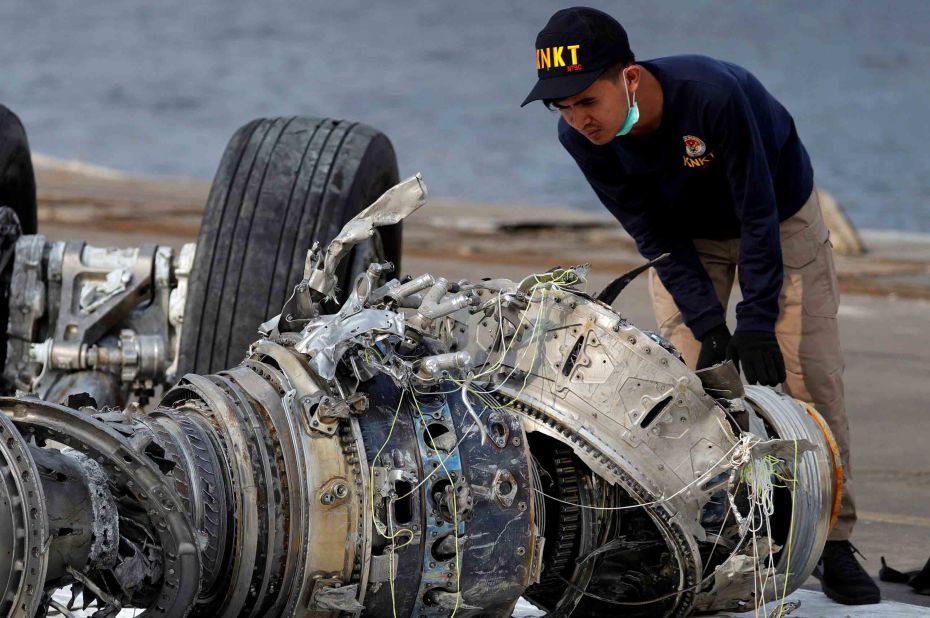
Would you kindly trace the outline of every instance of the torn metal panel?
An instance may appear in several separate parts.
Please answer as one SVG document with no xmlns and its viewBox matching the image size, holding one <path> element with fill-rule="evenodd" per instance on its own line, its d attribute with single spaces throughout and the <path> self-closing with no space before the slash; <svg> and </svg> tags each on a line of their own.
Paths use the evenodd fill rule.
<svg viewBox="0 0 930 618">
<path fill-rule="evenodd" d="M 421 207 L 426 203 L 427 191 L 421 176 L 418 174 L 392 187 L 367 208 L 347 223 L 342 230 L 329 244 L 323 257 L 314 263 L 310 255 L 304 277 L 309 288 L 314 290 L 324 298 L 332 295 L 337 284 L 336 269 L 354 246 L 372 237 L 375 228 L 396 224 Z"/>
<path fill-rule="evenodd" d="M 295 346 L 296 350 L 308 356 L 310 365 L 320 377 L 326 380 L 333 380 L 337 365 L 354 340 L 359 340 L 367 335 L 391 334 L 403 337 L 405 326 L 403 317 L 392 312 L 370 309 L 364 309 L 347 316 L 324 316 L 305 327 L 305 335 Z"/>
<path fill-rule="evenodd" d="M 716 399 L 724 399 L 729 400 L 741 398 L 745 396 L 744 386 L 739 373 L 732 361 L 727 361 L 695 372 L 707 393 Z"/>
</svg>

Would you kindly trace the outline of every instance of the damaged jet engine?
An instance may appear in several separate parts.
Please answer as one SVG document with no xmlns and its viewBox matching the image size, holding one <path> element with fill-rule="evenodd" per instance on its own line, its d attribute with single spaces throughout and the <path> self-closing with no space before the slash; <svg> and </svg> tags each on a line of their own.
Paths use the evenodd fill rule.
<svg viewBox="0 0 930 618">
<path fill-rule="evenodd" d="M 24 396 L 0 401 L 0 461 L 4 474 L 0 543 L 12 559 L 2 561 L 3 615 L 39 616 L 60 605 L 48 592 L 71 582 L 108 617 L 127 607 L 146 608 L 144 616 L 486 615 L 508 616 L 521 595 L 555 615 L 685 615 L 695 610 L 739 608 L 782 597 L 802 584 L 815 565 L 830 527 L 839 470 L 829 432 L 815 410 L 768 388 L 742 387 L 731 365 L 695 374 L 666 341 L 638 329 L 582 289 L 586 268 L 557 269 L 518 280 L 448 281 L 430 274 L 380 284 L 391 264 L 374 262 L 355 279 L 344 303 L 333 308 L 337 268 L 350 249 L 383 225 L 395 224 L 425 202 L 425 186 L 417 176 L 391 189 L 348 224 L 326 249 L 309 252 L 304 280 L 238 366 L 212 375 L 185 375 L 152 410 L 75 408 Z"/>
<path fill-rule="evenodd" d="M 307 253 L 302 279 L 236 367 L 200 373 L 178 366 L 181 315 L 194 248 L 106 251 L 24 235 L 16 245 L 7 372 L 19 395 L 0 399 L 0 551 L 0 616 L 65 615 L 91 605 L 98 618 L 140 607 L 142 616 L 509 616 L 521 596 L 554 616 L 685 616 L 697 611 L 745 609 L 785 597 L 812 573 L 838 510 L 842 473 L 832 436 L 816 410 L 769 388 L 743 386 L 732 364 L 693 373 L 667 341 L 626 321 L 610 306 L 625 278 L 596 298 L 585 291 L 586 267 L 558 268 L 519 279 L 448 280 L 432 274 L 390 280 L 393 265 L 377 250 L 360 262 L 358 249 L 426 203 L 426 188 L 419 175 L 389 189 L 330 240 Z M 177 375 L 153 407 L 144 400 Z"/>
</svg>

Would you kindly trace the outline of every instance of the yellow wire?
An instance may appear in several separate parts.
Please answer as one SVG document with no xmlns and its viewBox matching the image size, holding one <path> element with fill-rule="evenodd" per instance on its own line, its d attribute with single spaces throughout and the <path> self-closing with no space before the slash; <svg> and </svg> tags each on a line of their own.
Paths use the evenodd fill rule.
<svg viewBox="0 0 930 618">
<path fill-rule="evenodd" d="M 792 507 L 788 538 L 787 556 L 786 557 L 787 561 L 784 585 L 777 616 L 780 618 L 784 615 L 784 604 L 787 593 L 787 585 L 790 574 L 791 560 L 791 554 L 795 516 L 795 507 L 797 500 L 796 491 L 797 479 L 798 453 L 798 442 L 795 438 L 794 443 L 794 478 L 791 483 Z"/>
<path fill-rule="evenodd" d="M 374 464 L 370 468 L 369 491 L 369 500 L 373 524 L 380 534 L 387 540 L 392 541 L 389 549 L 391 553 L 389 561 L 389 580 L 392 602 L 392 611 L 394 618 L 396 618 L 395 580 L 393 571 L 394 559 L 394 552 L 412 542 L 413 532 L 406 528 L 399 529 L 396 533 L 386 528 L 381 529 L 375 512 L 374 491 Z M 377 461 L 392 436 L 406 391 L 402 390 L 388 433 L 384 441 L 371 462 Z M 407 542 L 399 547 L 395 547 L 394 539 L 401 534 L 407 532 L 410 536 Z M 391 520 L 386 508 L 385 516 L 390 527 Z"/>
<path fill-rule="evenodd" d="M 797 499 L 796 495 L 798 450 L 798 440 L 793 440 L 795 449 L 794 456 L 794 478 L 790 477 L 780 472 L 784 465 L 783 461 L 771 454 L 764 457 L 759 460 L 766 468 L 770 475 L 785 484 L 779 485 L 773 483 L 773 487 L 787 488 L 791 491 L 792 501 L 789 530 L 787 542 L 786 567 L 782 592 L 780 598 L 776 595 L 779 606 L 777 610 L 773 615 L 777 618 L 784 616 L 784 605 L 787 594 L 787 587 L 790 576 L 791 556 Z M 749 475 L 752 467 L 752 461 L 741 470 L 740 481 L 745 483 L 750 489 L 750 496 L 753 498 L 749 518 L 754 520 L 754 512 L 759 499 L 762 495 L 755 487 Z M 768 528 L 768 515 L 765 516 L 766 521 L 760 523 L 758 527 L 749 526 L 753 533 L 753 543 L 755 546 L 755 536 L 761 531 L 764 522 Z M 763 595 L 765 587 L 765 582 L 761 582 Z M 768 613 L 764 610 L 764 600 L 762 612 Z M 771 545 L 771 534 L 768 534 Z M 760 612 L 757 606 L 756 615 Z"/>
<path fill-rule="evenodd" d="M 493 366 L 475 375 L 473 379 L 479 378 L 494 372 L 502 365 L 507 355 L 511 350 L 515 342 L 517 334 L 523 326 L 526 316 L 527 311 L 524 310 L 520 312 L 520 319 L 514 330 L 514 334 L 510 339 L 509 344 L 506 344 L 499 357 L 495 362 Z M 527 301 L 527 309 L 533 302 L 533 298 L 536 292 L 536 288 L 541 284 L 536 284 L 530 288 L 530 295 Z M 498 311 L 498 322 L 503 326 L 503 318 L 502 311 Z M 545 296 L 545 289 L 542 289 L 543 299 Z"/>
<path fill-rule="evenodd" d="M 537 336 L 542 318 L 542 313 L 543 309 L 542 305 L 545 301 L 545 295 L 547 290 L 543 287 L 538 309 L 536 321 L 533 327 L 533 332 L 530 339 L 529 346 L 533 346 L 533 350 L 534 354 L 530 364 L 530 370 L 535 365 L 538 354 L 538 350 L 542 335 L 537 340 L 534 346 L 533 338 Z M 515 401 L 525 391 L 531 371 L 527 371 L 524 377 L 523 384 L 520 390 L 511 399 Z M 489 372 L 494 370 L 501 365 L 502 365 L 506 356 L 510 350 L 510 346 L 501 356 L 495 367 L 474 377 L 476 378 Z M 515 334 L 523 324 L 526 314 L 532 301 L 532 297 L 535 292 L 535 286 L 528 302 L 527 310 L 521 311 L 521 319 Z M 525 351 L 519 361 L 514 362 L 514 371 L 519 363 L 526 355 Z M 511 340 L 511 344 L 515 338 L 514 336 Z M 511 375 L 514 373 L 511 370 Z"/>
<path fill-rule="evenodd" d="M 395 553 L 393 549 L 393 543 L 388 547 L 389 557 L 389 585 L 391 594 L 392 608 L 392 613 L 395 618 L 397 617 L 396 604 L 394 566 Z M 388 526 L 391 526 L 391 518 L 386 514 L 386 518 L 388 521 Z"/>
</svg>

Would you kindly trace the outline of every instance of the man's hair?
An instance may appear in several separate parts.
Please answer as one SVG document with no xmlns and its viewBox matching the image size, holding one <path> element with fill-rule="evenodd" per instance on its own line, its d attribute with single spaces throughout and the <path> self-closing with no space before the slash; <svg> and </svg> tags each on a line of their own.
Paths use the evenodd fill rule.
<svg viewBox="0 0 930 618">
<path fill-rule="evenodd" d="M 635 58 L 631 57 L 628 61 L 621 61 L 609 67 L 602 72 L 595 81 L 602 80 L 609 80 L 616 83 L 620 78 L 623 70 L 635 62 Z M 554 105 L 559 99 L 543 99 L 544 106 L 551 111 L 556 111 L 557 109 Z"/>
<path fill-rule="evenodd" d="M 619 80 L 623 70 L 632 64 L 632 62 L 619 62 L 607 68 L 598 78 L 598 80 L 609 80 L 615 82 Z"/>
</svg>

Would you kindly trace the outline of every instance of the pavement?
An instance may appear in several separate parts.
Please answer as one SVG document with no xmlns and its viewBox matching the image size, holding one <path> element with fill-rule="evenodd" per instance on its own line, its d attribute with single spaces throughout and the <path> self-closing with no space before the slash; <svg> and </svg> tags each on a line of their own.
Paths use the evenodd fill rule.
<svg viewBox="0 0 930 618">
<path fill-rule="evenodd" d="M 898 570 L 920 568 L 930 556 L 930 237 L 886 232 L 862 232 L 869 252 L 863 256 L 837 256 L 843 298 L 839 318 L 846 363 L 845 380 L 859 518 L 852 540 L 865 556 L 865 569 L 876 577 L 882 555 Z M 524 205 L 493 206 L 436 200 L 412 216 L 405 228 L 404 273 L 432 272 L 453 279 L 485 276 L 514 278 L 556 266 L 592 262 L 591 290 L 598 290 L 619 274 L 641 262 L 630 238 L 602 215 Z M 176 246 L 194 240 L 208 186 L 204 183 L 175 183 L 87 177 L 81 173 L 39 168 L 40 231 L 53 239 L 83 239 L 102 246 L 126 246 L 153 241 Z M 881 584 L 884 602 L 879 606 L 847 607 L 830 604 L 819 591 L 819 584 L 812 578 L 798 594 L 803 605 L 789 616 L 930 616 L 930 597 L 912 594 L 906 586 Z M 644 276 L 625 289 L 613 306 L 641 328 L 656 328 Z"/>
<path fill-rule="evenodd" d="M 820 592 L 802 589 L 790 595 L 786 599 L 767 603 L 763 610 L 738 613 L 728 612 L 705 617 L 708 618 L 747 618 L 757 616 L 777 616 L 781 618 L 846 618 L 854 616 L 867 616 L 871 618 L 914 618 L 925 617 L 929 614 L 926 609 L 921 607 L 893 601 L 885 601 L 881 604 L 866 606 L 857 609 L 835 604 Z M 521 598 L 514 612 L 513 618 L 532 618 L 544 616 L 545 614 Z"/>
</svg>

